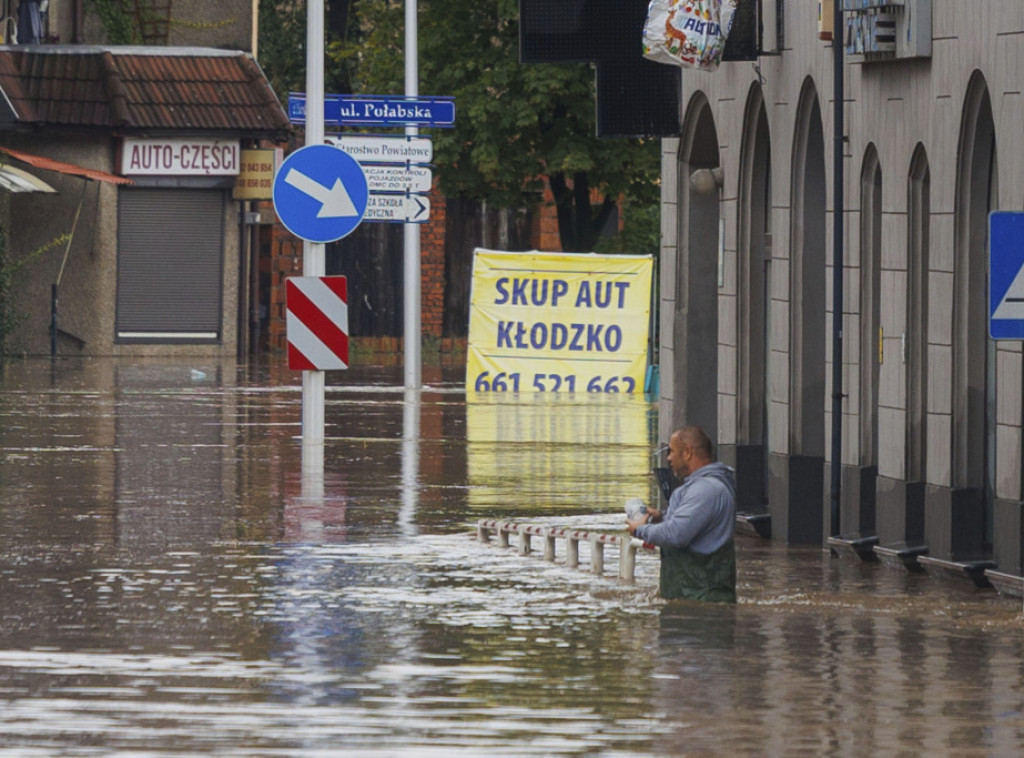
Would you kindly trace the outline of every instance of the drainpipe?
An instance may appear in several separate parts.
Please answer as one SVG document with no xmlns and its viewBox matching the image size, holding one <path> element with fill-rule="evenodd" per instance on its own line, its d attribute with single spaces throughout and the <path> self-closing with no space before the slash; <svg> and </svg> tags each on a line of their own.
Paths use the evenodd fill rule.
<svg viewBox="0 0 1024 758">
<path fill-rule="evenodd" d="M 844 265 L 843 239 L 844 235 L 844 174 L 843 170 L 844 150 L 844 64 L 842 1 L 834 3 L 832 44 L 833 50 L 834 106 L 833 199 L 834 208 L 833 225 L 833 323 L 832 346 L 832 397 L 831 416 L 832 420 L 830 510 L 830 535 L 837 536 L 841 532 L 840 509 L 842 461 L 842 417 L 843 323 L 844 301 L 843 297 Z"/>
</svg>

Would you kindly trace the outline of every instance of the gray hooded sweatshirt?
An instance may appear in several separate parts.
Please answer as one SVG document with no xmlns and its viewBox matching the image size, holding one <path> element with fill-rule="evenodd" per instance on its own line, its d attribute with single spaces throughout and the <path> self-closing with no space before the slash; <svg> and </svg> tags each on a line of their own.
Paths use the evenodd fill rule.
<svg viewBox="0 0 1024 758">
<path fill-rule="evenodd" d="M 708 556 L 733 540 L 735 520 L 735 481 L 734 470 L 725 464 L 715 462 L 705 465 L 687 477 L 683 484 L 673 491 L 668 507 L 661 523 L 640 525 L 636 531 L 637 537 L 651 544 L 661 547 L 685 548 Z"/>
</svg>

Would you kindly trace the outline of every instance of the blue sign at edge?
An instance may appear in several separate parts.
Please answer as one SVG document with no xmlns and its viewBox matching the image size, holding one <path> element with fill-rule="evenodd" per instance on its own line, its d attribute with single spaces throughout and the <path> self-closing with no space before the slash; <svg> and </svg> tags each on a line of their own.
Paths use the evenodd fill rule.
<svg viewBox="0 0 1024 758">
<path fill-rule="evenodd" d="M 455 99 L 450 96 L 419 97 L 346 95 L 326 94 L 324 98 L 324 120 L 326 125 L 410 126 L 453 128 L 455 119 Z M 288 112 L 290 122 L 298 124 L 305 123 L 305 93 L 289 93 Z"/>
<path fill-rule="evenodd" d="M 369 194 L 366 177 L 359 163 L 345 152 L 330 145 L 308 145 L 293 152 L 284 160 L 274 179 L 272 194 L 275 210 L 283 225 L 297 237 L 315 243 L 333 242 L 351 233 L 359 224 L 365 214 Z M 323 212 L 339 200 L 347 201 L 340 212 Z M 343 189 L 337 189 L 338 181 Z"/>
<path fill-rule="evenodd" d="M 993 340 L 1007 339 L 1024 340 L 1024 319 L 994 319 L 994 314 L 1020 272 L 1024 265 L 1024 212 L 993 211 L 989 216 L 989 332 Z"/>
</svg>

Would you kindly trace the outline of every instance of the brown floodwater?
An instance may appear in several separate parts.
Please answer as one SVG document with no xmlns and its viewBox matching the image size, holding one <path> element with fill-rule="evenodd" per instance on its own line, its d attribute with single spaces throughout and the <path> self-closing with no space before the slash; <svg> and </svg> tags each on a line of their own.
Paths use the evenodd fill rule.
<svg viewBox="0 0 1024 758">
<path fill-rule="evenodd" d="M 475 539 L 475 522 L 484 518 L 613 530 L 621 528 L 623 500 L 656 495 L 649 471 L 657 441 L 655 405 L 639 396 L 466 395 L 459 369 L 424 367 L 424 390 L 405 391 L 401 366 L 365 366 L 328 375 L 324 480 L 311 490 L 302 475 L 300 377 L 276 367 L 196 362 L 61 359 L 11 362 L 0 374 L 0 754 L 14 756 L 300 755 L 391 756 L 828 756 L 901 755 L 1018 756 L 1024 748 L 1024 630 L 1019 602 L 967 586 L 744 536 L 738 538 L 740 603 L 732 608 L 657 599 L 657 557 L 641 554 L 634 586 L 617 580 L 612 556 L 602 577 L 577 569 Z"/>
</svg>

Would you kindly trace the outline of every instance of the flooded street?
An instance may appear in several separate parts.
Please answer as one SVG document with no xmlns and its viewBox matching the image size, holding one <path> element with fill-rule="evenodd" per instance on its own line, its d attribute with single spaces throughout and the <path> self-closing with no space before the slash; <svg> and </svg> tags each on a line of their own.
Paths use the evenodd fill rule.
<svg viewBox="0 0 1024 758">
<path fill-rule="evenodd" d="M 1019 756 L 1024 745 L 1024 628 L 1019 601 L 932 578 L 742 536 L 738 539 L 739 604 L 733 608 L 657 599 L 657 556 L 640 555 L 635 586 L 617 580 L 612 557 L 603 576 L 572 568 L 475 539 L 477 519 L 499 518 L 546 525 L 622 529 L 624 499 L 656 494 L 649 472 L 657 440 L 654 404 L 625 395 L 466 396 L 461 369 L 424 368 L 424 391 L 402 389 L 402 367 L 361 367 L 327 376 L 324 494 L 304 492 L 301 474 L 301 379 L 283 369 L 183 362 L 67 359 L 12 362 L 0 375 L 0 755 L 466 756 L 893 755 Z"/>
</svg>

